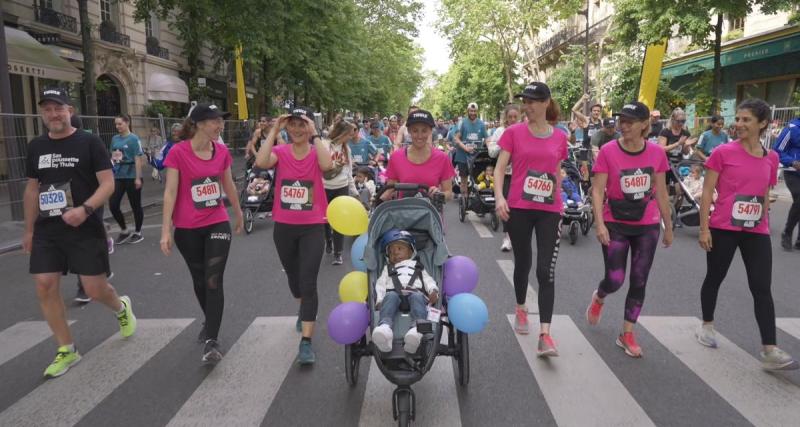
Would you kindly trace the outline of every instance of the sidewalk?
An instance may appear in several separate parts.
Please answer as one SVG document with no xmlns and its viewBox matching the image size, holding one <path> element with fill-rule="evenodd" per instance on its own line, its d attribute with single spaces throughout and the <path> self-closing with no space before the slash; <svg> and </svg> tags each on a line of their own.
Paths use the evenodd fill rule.
<svg viewBox="0 0 800 427">
<path fill-rule="evenodd" d="M 0 224 L 0 254 L 2 254 L 21 249 L 21 240 L 24 230 L 24 222 L 20 221 L 2 221 Z M 144 177 L 142 193 L 142 203 L 143 209 L 162 205 L 164 186 L 157 181 L 152 180 L 151 175 L 152 169 L 148 164 L 143 172 Z M 233 157 L 232 172 L 235 180 L 237 176 L 241 176 L 245 163 L 243 155 L 232 153 Z M 122 207 L 122 211 L 126 219 L 130 219 L 130 206 L 126 198 L 123 198 Z M 104 211 L 104 222 L 115 224 L 107 205 Z"/>
</svg>

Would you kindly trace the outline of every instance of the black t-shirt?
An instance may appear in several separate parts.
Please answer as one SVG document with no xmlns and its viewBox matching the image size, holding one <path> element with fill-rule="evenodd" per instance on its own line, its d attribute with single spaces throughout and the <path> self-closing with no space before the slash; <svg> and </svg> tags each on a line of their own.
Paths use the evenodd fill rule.
<svg viewBox="0 0 800 427">
<path fill-rule="evenodd" d="M 33 138 L 28 147 L 26 165 L 27 178 L 38 179 L 40 186 L 40 196 L 37 201 L 37 208 L 42 205 L 41 194 L 54 189 L 59 190 L 68 189 L 68 206 L 79 207 L 96 192 L 100 186 L 95 173 L 112 168 L 109 154 L 103 142 L 97 136 L 77 129 L 72 135 L 61 139 L 52 139 L 47 134 Z M 65 224 L 58 215 L 48 217 L 39 214 L 36 221 L 36 229 L 55 231 L 73 227 Z M 98 209 L 77 229 L 99 236 L 105 235 L 101 219 L 97 214 Z"/>
<path fill-rule="evenodd" d="M 596 122 L 592 122 L 590 118 L 588 125 L 583 130 L 583 144 L 584 148 L 591 149 L 591 140 L 595 133 L 603 130 L 602 119 Z"/>
<path fill-rule="evenodd" d="M 648 135 L 648 139 L 653 138 L 658 138 L 658 137 L 663 129 L 663 123 L 659 121 L 659 122 L 654 123 L 656 124 L 651 123 L 651 131 Z"/>
<path fill-rule="evenodd" d="M 681 130 L 680 134 L 676 135 L 673 133 L 671 128 L 665 128 L 660 132 L 659 137 L 664 137 L 668 140 L 666 145 L 671 145 L 679 141 L 682 136 L 689 137 L 692 135 L 685 129 Z M 668 158 L 672 161 L 679 161 L 683 158 L 681 153 L 682 147 L 678 147 L 668 152 Z"/>
</svg>

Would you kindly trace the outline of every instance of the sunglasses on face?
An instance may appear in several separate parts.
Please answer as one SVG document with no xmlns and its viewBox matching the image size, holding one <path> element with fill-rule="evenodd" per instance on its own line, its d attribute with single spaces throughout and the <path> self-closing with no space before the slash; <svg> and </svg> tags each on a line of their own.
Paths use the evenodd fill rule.
<svg viewBox="0 0 800 427">
<path fill-rule="evenodd" d="M 686 121 L 686 119 L 682 119 L 684 120 L 675 120 L 676 123 L 685 123 Z"/>
</svg>

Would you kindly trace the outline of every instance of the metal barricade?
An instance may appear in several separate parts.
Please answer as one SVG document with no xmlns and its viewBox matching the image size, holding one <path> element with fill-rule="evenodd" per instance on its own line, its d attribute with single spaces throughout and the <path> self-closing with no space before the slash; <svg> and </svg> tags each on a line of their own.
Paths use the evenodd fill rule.
<svg viewBox="0 0 800 427">
<path fill-rule="evenodd" d="M 786 107 L 780 108 L 773 106 L 771 112 L 771 119 L 766 132 L 764 143 L 765 147 L 770 148 L 785 126 L 793 119 L 800 116 L 800 106 L 796 107 Z"/>
</svg>

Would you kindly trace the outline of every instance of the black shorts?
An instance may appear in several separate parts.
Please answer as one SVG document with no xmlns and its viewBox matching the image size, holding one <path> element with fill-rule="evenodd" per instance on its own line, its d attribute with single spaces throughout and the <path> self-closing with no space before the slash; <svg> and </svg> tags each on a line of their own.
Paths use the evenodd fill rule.
<svg viewBox="0 0 800 427">
<path fill-rule="evenodd" d="M 463 178 L 467 177 L 469 172 L 468 170 L 468 166 L 467 162 L 463 161 L 454 161 L 454 165 L 458 170 L 459 176 Z"/>
<path fill-rule="evenodd" d="M 105 238 L 91 235 L 73 230 L 61 233 L 52 233 L 34 232 L 29 269 L 30 274 L 53 273 L 60 273 L 65 274 L 70 273 L 89 276 L 105 274 L 110 275 L 110 268 L 107 243 Z"/>
</svg>

